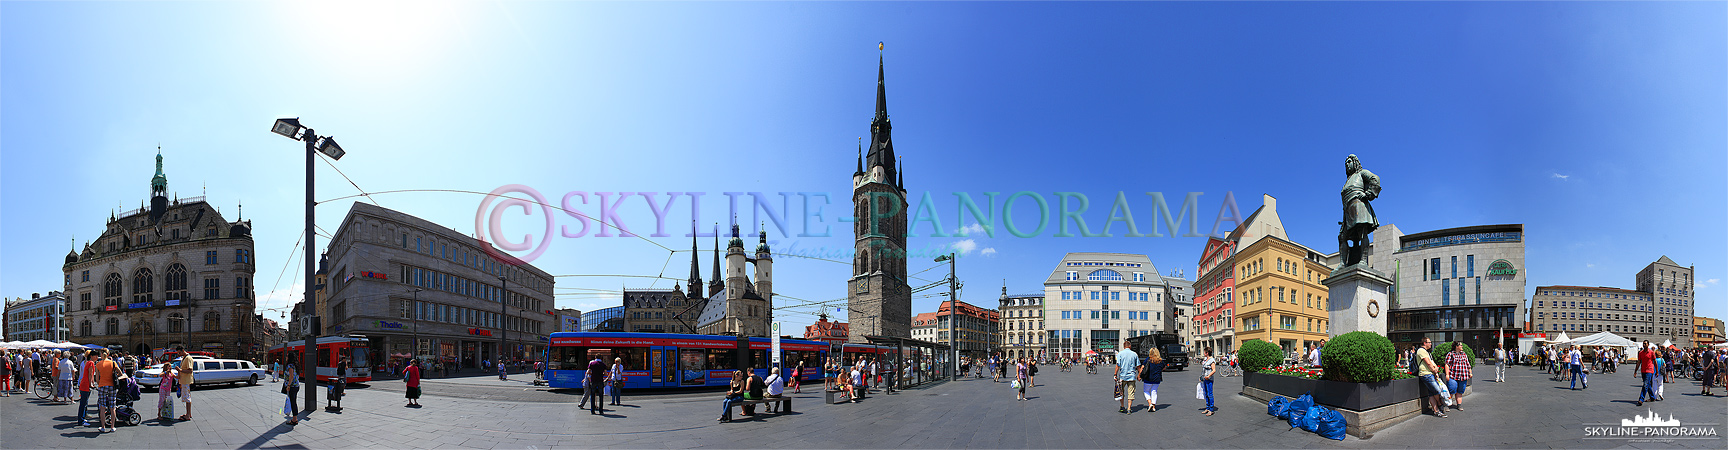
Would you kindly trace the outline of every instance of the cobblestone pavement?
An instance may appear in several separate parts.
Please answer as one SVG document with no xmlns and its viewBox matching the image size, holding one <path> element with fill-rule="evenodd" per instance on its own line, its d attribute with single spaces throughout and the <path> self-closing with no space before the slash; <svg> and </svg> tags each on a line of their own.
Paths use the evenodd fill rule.
<svg viewBox="0 0 1728 450">
<path fill-rule="evenodd" d="M 404 408 L 397 380 L 379 380 L 366 388 L 350 390 L 342 413 L 314 412 L 298 426 L 286 426 L 278 414 L 283 398 L 274 385 L 199 388 L 194 422 L 158 423 L 154 418 L 154 393 L 139 403 L 146 423 L 107 434 L 72 424 L 75 406 L 47 404 L 23 395 L 0 399 L 0 448 L 294 448 L 298 449 L 399 448 L 1115 448 L 1721 448 L 1728 397 L 1700 397 L 1695 382 L 1668 384 L 1666 401 L 1633 406 L 1638 387 L 1630 374 L 1597 374 L 1589 390 L 1571 391 L 1531 368 L 1509 368 L 1510 383 L 1479 383 L 1461 410 L 1444 419 L 1424 415 L 1379 432 L 1370 439 L 1326 440 L 1265 415 L 1265 406 L 1239 394 L 1241 378 L 1220 378 L 1216 390 L 1219 413 L 1209 418 L 1198 414 L 1203 402 L 1193 398 L 1196 371 L 1170 373 L 1161 387 L 1158 410 L 1122 415 L 1109 395 L 1109 376 L 1059 372 L 1047 365 L 1024 403 L 1016 401 L 1008 383 L 969 379 L 889 395 L 877 394 L 857 404 L 822 405 L 820 391 L 794 395 L 796 413 L 760 416 L 721 425 L 716 392 L 626 395 L 623 406 L 610 406 L 605 416 L 594 416 L 566 402 L 572 395 L 541 391 L 522 383 L 477 377 L 429 380 L 422 408 Z M 1689 423 L 1711 423 L 1718 435 L 1710 439 L 1640 442 L 1619 439 L 1585 440 L 1586 423 L 1618 423 L 1648 410 Z M 477 399 L 456 386 L 512 392 L 509 396 L 536 395 L 558 396 L 560 402 Z"/>
</svg>

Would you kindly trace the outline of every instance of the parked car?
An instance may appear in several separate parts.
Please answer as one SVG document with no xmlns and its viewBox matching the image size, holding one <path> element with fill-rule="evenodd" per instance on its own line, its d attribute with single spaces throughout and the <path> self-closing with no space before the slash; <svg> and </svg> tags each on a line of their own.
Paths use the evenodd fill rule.
<svg viewBox="0 0 1728 450">
<path fill-rule="evenodd" d="M 251 362 L 243 360 L 203 358 L 194 357 L 194 386 L 201 385 L 233 383 L 245 383 L 255 385 L 268 374 L 264 368 L 256 366 Z M 141 386 L 155 387 L 161 383 L 161 367 L 159 365 L 137 371 L 135 378 Z M 169 363 L 176 371 L 179 367 L 180 361 L 176 360 Z"/>
</svg>

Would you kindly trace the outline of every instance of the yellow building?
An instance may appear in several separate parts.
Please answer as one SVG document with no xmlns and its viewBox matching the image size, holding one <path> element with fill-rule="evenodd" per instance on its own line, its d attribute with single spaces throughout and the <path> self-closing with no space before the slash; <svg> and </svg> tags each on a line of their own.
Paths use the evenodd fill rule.
<svg viewBox="0 0 1728 450">
<path fill-rule="evenodd" d="M 1694 344 L 1700 347 L 1707 347 L 1724 342 L 1724 332 L 1722 320 L 1704 317 L 1695 316 L 1693 320 L 1694 328 L 1693 340 Z"/>
<path fill-rule="evenodd" d="M 1287 353 L 1315 344 L 1328 337 L 1327 288 L 1320 282 L 1328 276 L 1331 269 L 1326 263 L 1332 255 L 1324 255 L 1289 240 L 1276 213 L 1276 198 L 1264 196 L 1264 205 L 1248 217 L 1231 235 L 1239 249 L 1232 260 L 1236 264 L 1235 297 L 1235 321 L 1237 342 L 1258 339 L 1278 345 Z"/>
</svg>

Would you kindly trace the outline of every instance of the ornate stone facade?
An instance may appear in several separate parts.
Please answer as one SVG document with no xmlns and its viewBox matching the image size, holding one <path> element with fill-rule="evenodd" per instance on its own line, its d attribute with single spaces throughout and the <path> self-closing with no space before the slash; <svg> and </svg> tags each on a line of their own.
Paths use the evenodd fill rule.
<svg viewBox="0 0 1728 450">
<path fill-rule="evenodd" d="M 68 317 L 74 342 L 99 345 L 139 354 L 189 343 L 192 350 L 211 351 L 223 357 L 253 358 L 262 355 L 251 328 L 255 326 L 253 280 L 255 265 L 251 222 L 243 220 L 229 221 L 202 197 L 170 200 L 159 153 L 149 203 L 136 210 L 110 216 L 101 235 L 78 251 L 67 254 L 63 267 L 68 299 Z"/>
</svg>

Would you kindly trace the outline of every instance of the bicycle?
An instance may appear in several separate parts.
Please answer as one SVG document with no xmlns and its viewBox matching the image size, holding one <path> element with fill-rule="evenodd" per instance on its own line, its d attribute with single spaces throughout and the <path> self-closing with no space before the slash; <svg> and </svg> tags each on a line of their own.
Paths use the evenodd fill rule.
<svg viewBox="0 0 1728 450">
<path fill-rule="evenodd" d="M 52 397 L 54 393 L 55 383 L 51 377 L 46 375 L 40 375 L 34 379 L 34 393 L 37 398 L 45 400 Z"/>
</svg>

